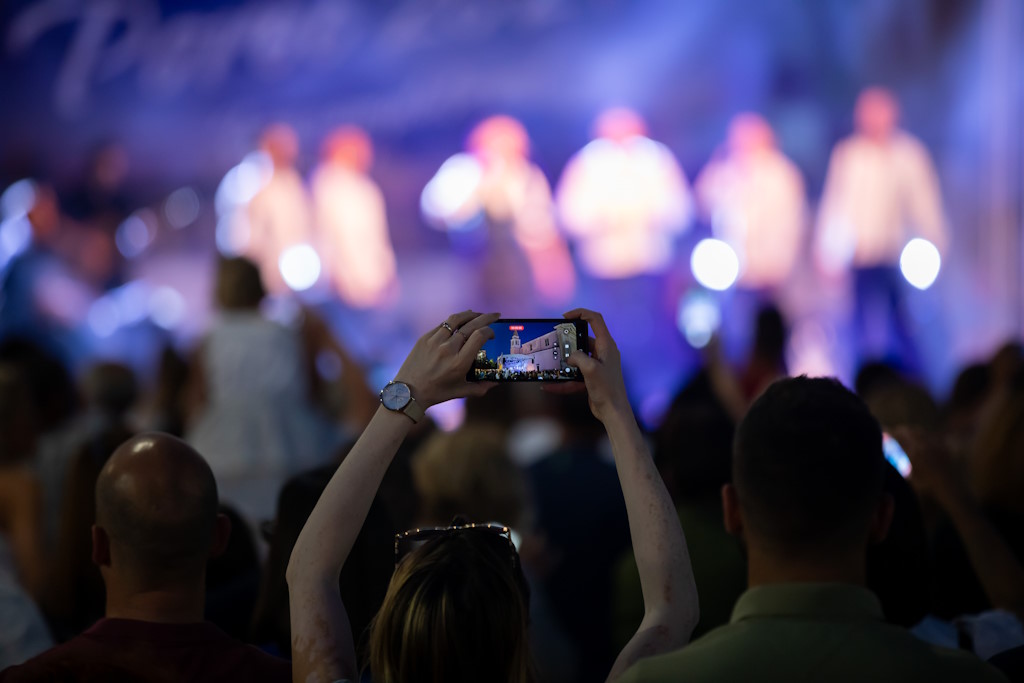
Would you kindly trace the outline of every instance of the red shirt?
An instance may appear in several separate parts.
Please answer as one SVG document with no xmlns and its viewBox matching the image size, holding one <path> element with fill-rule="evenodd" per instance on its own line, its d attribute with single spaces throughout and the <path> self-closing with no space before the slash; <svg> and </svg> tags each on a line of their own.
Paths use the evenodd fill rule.
<svg viewBox="0 0 1024 683">
<path fill-rule="evenodd" d="M 125 619 L 101 619 L 84 633 L 31 659 L 22 665 L 9 668 L 0 673 L 0 683 L 19 683 L 25 681 L 97 682 L 120 681 L 191 683 L 234 681 L 284 683 L 291 680 L 290 663 L 233 639 L 211 623 L 167 624 Z"/>
</svg>

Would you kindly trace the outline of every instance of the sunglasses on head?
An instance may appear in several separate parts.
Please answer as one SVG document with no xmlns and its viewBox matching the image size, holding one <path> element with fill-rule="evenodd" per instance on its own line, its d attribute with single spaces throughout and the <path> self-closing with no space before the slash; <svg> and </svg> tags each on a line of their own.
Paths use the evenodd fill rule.
<svg viewBox="0 0 1024 683">
<path fill-rule="evenodd" d="M 394 545 L 396 567 L 407 554 L 424 543 L 439 538 L 443 538 L 461 534 L 477 534 L 480 539 L 490 544 L 501 554 L 509 554 L 513 569 L 518 568 L 518 554 L 512 539 L 510 527 L 492 523 L 455 523 L 446 527 L 429 527 L 412 529 L 396 534 Z"/>
</svg>

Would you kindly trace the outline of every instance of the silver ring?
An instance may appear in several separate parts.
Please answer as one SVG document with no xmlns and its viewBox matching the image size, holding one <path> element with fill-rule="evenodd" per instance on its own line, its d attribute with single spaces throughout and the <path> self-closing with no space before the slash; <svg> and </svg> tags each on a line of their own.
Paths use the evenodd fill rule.
<svg viewBox="0 0 1024 683">
<path fill-rule="evenodd" d="M 445 321 L 441 323 L 441 325 L 444 329 L 448 330 L 451 335 L 454 335 L 455 331 L 447 321 Z"/>
<path fill-rule="evenodd" d="M 465 332 L 463 332 L 461 328 L 455 330 L 455 333 L 460 335 L 464 340 L 464 341 L 468 341 L 469 337 Z"/>
</svg>

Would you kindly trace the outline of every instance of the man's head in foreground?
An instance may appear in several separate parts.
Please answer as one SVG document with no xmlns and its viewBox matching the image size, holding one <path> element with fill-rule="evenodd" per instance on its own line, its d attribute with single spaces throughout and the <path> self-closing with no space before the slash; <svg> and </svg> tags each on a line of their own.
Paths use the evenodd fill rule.
<svg viewBox="0 0 1024 683">
<path fill-rule="evenodd" d="M 160 620 L 201 620 L 206 560 L 222 551 L 230 533 L 230 523 L 218 510 L 218 494 L 213 474 L 205 460 L 183 441 L 165 434 L 151 433 L 132 438 L 117 449 L 101 471 L 96 488 L 97 512 L 93 535 L 93 560 L 100 567 L 107 589 L 107 615 L 128 609 L 130 616 Z"/>
<path fill-rule="evenodd" d="M 733 458 L 733 483 L 723 487 L 723 505 L 727 529 L 743 539 L 749 553 L 751 585 L 784 581 L 834 581 L 863 583 L 866 546 L 885 537 L 892 512 L 892 500 L 881 492 L 885 468 L 880 427 L 863 402 L 834 379 L 798 377 L 777 381 L 755 402 L 739 426 L 735 440 Z"/>
</svg>

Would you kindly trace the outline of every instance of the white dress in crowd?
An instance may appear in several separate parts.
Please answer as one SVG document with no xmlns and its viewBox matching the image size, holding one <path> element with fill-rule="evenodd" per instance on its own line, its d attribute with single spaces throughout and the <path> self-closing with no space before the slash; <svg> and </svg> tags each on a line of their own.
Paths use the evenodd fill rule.
<svg viewBox="0 0 1024 683">
<path fill-rule="evenodd" d="M 773 288 L 782 285 L 791 274 L 800 252 L 806 218 L 805 188 L 800 172 L 790 160 L 776 149 L 739 157 L 729 154 L 711 160 L 695 181 L 695 191 L 702 213 L 710 223 L 716 237 L 728 243 L 735 250 L 740 262 L 739 285 L 750 289 Z"/>
<path fill-rule="evenodd" d="M 318 232 L 321 259 L 341 299 L 353 307 L 368 308 L 383 303 L 393 290 L 396 274 L 395 256 L 390 240 L 383 193 L 372 179 L 341 164 L 327 162 L 321 165 L 311 178 L 315 220 Z"/>
<path fill-rule="evenodd" d="M 620 142 L 600 138 L 589 143 L 569 161 L 559 183 L 557 201 L 562 222 L 568 234 L 575 238 L 582 265 L 591 274 L 600 278 L 615 279 L 662 272 L 672 263 L 674 238 L 688 228 L 692 210 L 691 192 L 686 177 L 668 148 L 646 137 L 635 136 Z"/>
<path fill-rule="evenodd" d="M 280 272 L 279 263 L 281 255 L 289 248 L 303 243 L 312 244 L 312 226 L 309 196 L 300 173 L 293 169 L 276 167 L 270 178 L 252 199 L 248 206 L 249 237 L 245 255 L 258 264 L 264 285 L 270 293 L 281 293 L 288 290 Z"/>
<path fill-rule="evenodd" d="M 324 464 L 335 455 L 343 437 L 341 428 L 316 411 L 309 397 L 308 374 L 299 333 L 295 330 L 265 318 L 257 311 L 230 311 L 221 313 L 202 344 L 201 359 L 206 385 L 206 402 L 204 410 L 187 435 L 187 439 L 208 461 L 216 477 L 221 500 L 232 505 L 252 524 L 273 518 L 278 492 L 286 479 L 297 472 Z"/>
<path fill-rule="evenodd" d="M 937 174 L 927 150 L 919 140 L 902 131 L 897 131 L 887 142 L 878 143 L 862 135 L 855 134 L 838 143 L 831 155 L 819 212 L 818 249 L 823 265 L 836 269 L 849 264 L 863 268 L 896 264 L 903 248 L 911 238 L 920 237 L 927 239 L 942 251 L 946 245 L 947 235 Z"/>
</svg>

